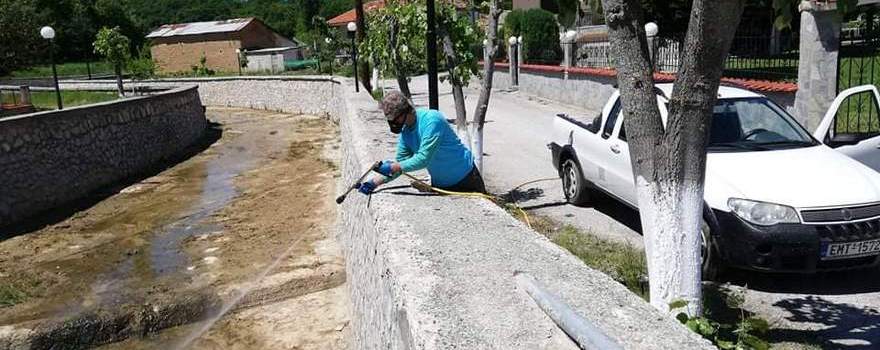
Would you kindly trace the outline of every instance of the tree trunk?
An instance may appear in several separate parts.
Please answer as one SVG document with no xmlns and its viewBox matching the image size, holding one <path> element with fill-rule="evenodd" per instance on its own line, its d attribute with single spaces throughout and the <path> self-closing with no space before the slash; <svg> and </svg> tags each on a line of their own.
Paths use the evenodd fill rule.
<svg viewBox="0 0 880 350">
<path fill-rule="evenodd" d="M 355 5 L 357 30 L 356 31 L 356 44 L 359 45 L 365 40 L 367 28 L 367 24 L 365 18 L 365 13 L 363 4 L 363 0 L 356 0 L 356 7 Z M 371 72 L 369 61 L 362 59 L 358 65 L 360 76 L 359 78 L 362 85 L 370 94 L 372 94 L 371 77 Z"/>
<path fill-rule="evenodd" d="M 115 70 L 116 79 L 118 94 L 120 97 L 124 96 L 124 90 L 122 76 L 122 71 L 121 64 L 115 64 L 114 67 L 114 72 Z"/>
<path fill-rule="evenodd" d="M 391 23 L 391 27 L 389 31 L 389 44 L 392 49 L 392 60 L 395 68 L 395 76 L 400 90 L 406 97 L 411 99 L 411 92 L 408 85 L 408 78 L 403 68 L 398 45 L 399 23 L 396 18 L 392 18 Z"/>
<path fill-rule="evenodd" d="M 456 74 L 455 69 L 457 62 L 454 46 L 447 27 L 446 19 L 440 19 L 437 26 L 442 43 L 449 75 L 448 80 L 451 84 L 456 112 L 456 131 L 463 144 L 471 148 L 470 135 L 467 122 L 466 109 L 461 81 Z"/>
<path fill-rule="evenodd" d="M 701 284 L 700 227 L 702 219 L 706 152 L 711 117 L 725 58 L 734 34 L 734 29 L 738 24 L 745 0 L 694 0 L 681 63 L 669 105 L 669 114 L 665 130 L 657 105 L 653 84 L 653 77 L 639 0 L 603 0 L 614 55 L 617 59 L 618 80 L 623 104 L 624 121 L 627 132 L 648 264 L 651 304 L 662 311 L 668 311 L 670 302 L 680 300 L 688 302 L 686 313 L 693 316 L 701 314 Z"/>
<path fill-rule="evenodd" d="M 483 129 L 494 78 L 495 64 L 494 60 L 497 53 L 497 48 L 496 41 L 498 20 L 501 14 L 502 10 L 498 0 L 490 1 L 489 19 L 486 30 L 486 44 L 484 62 L 484 68 L 480 93 L 473 117 L 475 134 L 473 138 L 473 145 L 472 150 L 477 168 L 481 173 L 483 170 Z"/>
</svg>

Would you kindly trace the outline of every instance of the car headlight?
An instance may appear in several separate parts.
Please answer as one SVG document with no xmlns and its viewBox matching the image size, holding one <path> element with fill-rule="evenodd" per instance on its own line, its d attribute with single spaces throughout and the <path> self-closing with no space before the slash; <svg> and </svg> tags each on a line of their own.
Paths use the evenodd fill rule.
<svg viewBox="0 0 880 350">
<path fill-rule="evenodd" d="M 787 206 L 777 204 L 734 198 L 728 199 L 728 205 L 733 212 L 739 217 L 748 222 L 758 225 L 766 226 L 781 223 L 799 223 L 799 218 L 794 208 Z"/>
</svg>

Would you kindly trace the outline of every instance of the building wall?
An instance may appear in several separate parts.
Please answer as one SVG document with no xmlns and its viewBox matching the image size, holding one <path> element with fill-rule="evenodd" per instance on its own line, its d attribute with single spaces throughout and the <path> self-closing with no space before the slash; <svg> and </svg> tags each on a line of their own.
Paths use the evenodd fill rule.
<svg viewBox="0 0 880 350">
<path fill-rule="evenodd" d="M 541 0 L 513 0 L 512 5 L 513 9 L 523 9 L 540 8 L 541 6 Z"/>
<path fill-rule="evenodd" d="M 157 65 L 159 73 L 191 72 L 191 66 L 198 66 L 202 56 L 206 57 L 206 66 L 210 69 L 223 72 L 234 72 L 238 70 L 238 61 L 236 50 L 242 47 L 238 39 L 233 40 L 199 41 L 188 42 L 184 41 L 154 44 L 151 48 L 152 56 Z"/>
<path fill-rule="evenodd" d="M 276 47 L 275 33 L 259 21 L 253 21 L 237 33 L 219 33 L 159 38 L 153 40 L 151 50 L 152 56 L 158 67 L 159 73 L 174 73 L 191 71 L 191 66 L 198 66 L 202 56 L 206 57 L 206 66 L 210 69 L 220 72 L 237 72 L 239 62 L 235 49 L 245 49 L 249 50 Z"/>
<path fill-rule="evenodd" d="M 283 53 L 274 53 L 270 54 L 247 55 L 247 66 L 246 68 L 248 72 L 269 72 L 274 73 L 284 71 L 285 67 L 284 62 L 285 58 Z"/>
<path fill-rule="evenodd" d="M 99 188 L 138 174 L 157 165 L 162 161 L 180 154 L 204 135 L 206 120 L 197 87 L 188 87 L 158 94 L 54 111 L 36 113 L 0 119 L 0 227 L 26 218 L 68 202 L 83 198 Z"/>
</svg>

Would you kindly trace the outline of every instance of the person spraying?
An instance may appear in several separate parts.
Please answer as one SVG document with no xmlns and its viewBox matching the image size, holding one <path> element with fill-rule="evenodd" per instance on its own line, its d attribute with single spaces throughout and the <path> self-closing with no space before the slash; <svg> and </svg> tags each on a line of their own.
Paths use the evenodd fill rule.
<svg viewBox="0 0 880 350">
<path fill-rule="evenodd" d="M 400 91 L 393 91 L 386 94 L 381 103 L 381 107 L 386 118 L 391 132 L 399 135 L 395 160 L 383 160 L 377 170 L 383 176 L 377 176 L 362 183 L 358 190 L 364 194 L 370 194 L 379 186 L 395 179 L 403 172 L 411 172 L 427 168 L 433 187 L 456 192 L 473 192 L 486 193 L 485 186 L 481 175 L 474 163 L 472 154 L 464 145 L 449 125 L 441 111 L 421 108 L 417 109 Z"/>
</svg>

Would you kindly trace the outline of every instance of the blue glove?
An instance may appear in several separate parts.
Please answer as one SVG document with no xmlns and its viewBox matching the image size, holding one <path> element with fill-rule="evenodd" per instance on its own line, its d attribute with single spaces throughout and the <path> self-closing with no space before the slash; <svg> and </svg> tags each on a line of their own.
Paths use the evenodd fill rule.
<svg viewBox="0 0 880 350">
<path fill-rule="evenodd" d="M 392 167 L 393 161 L 388 160 L 384 160 L 381 164 L 377 171 L 381 174 L 389 177 L 393 176 Z"/>
<path fill-rule="evenodd" d="M 358 189 L 358 191 L 366 195 L 370 194 L 375 190 L 376 186 L 371 179 L 367 181 L 362 183 Z"/>
</svg>

